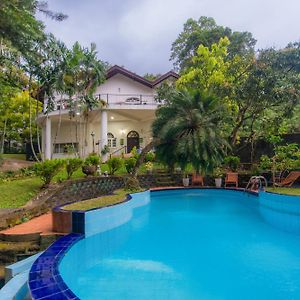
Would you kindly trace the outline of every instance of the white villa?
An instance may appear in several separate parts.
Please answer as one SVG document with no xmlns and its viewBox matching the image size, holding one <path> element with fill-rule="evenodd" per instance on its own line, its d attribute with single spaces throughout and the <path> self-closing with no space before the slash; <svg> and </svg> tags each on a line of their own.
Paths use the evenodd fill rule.
<svg viewBox="0 0 300 300">
<path fill-rule="evenodd" d="M 42 153 L 46 159 L 64 157 L 70 155 L 69 149 L 74 149 L 82 158 L 93 152 L 101 154 L 101 150 L 109 148 L 109 154 L 118 154 L 130 152 L 133 147 L 142 148 L 151 141 L 151 124 L 154 119 L 157 106 L 155 99 L 156 88 L 164 81 L 175 81 L 179 76 L 175 72 L 171 71 L 161 76 L 154 81 L 150 81 L 119 66 L 114 66 L 108 70 L 106 77 L 106 81 L 97 88 L 95 96 L 99 97 L 105 103 L 104 107 L 89 112 L 87 117 L 80 109 L 80 105 L 75 106 L 72 112 L 63 101 L 57 100 L 54 111 L 47 114 L 44 113 L 39 116 L 38 122 L 42 128 Z M 47 106 L 47 101 L 44 104 L 44 112 Z"/>
</svg>

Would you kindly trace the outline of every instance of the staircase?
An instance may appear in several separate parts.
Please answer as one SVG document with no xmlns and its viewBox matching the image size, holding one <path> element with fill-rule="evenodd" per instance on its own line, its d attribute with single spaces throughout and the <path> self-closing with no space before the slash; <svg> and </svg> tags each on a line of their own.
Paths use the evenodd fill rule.
<svg viewBox="0 0 300 300">
<path fill-rule="evenodd" d="M 164 169 L 157 169 L 155 173 L 156 183 L 157 186 L 159 187 L 176 186 L 176 182 L 173 177 L 171 173 Z"/>
</svg>

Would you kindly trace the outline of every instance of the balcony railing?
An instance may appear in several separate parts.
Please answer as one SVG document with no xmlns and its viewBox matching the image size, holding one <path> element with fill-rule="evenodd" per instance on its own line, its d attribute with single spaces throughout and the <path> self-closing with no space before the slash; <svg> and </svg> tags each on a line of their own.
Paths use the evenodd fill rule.
<svg viewBox="0 0 300 300">
<path fill-rule="evenodd" d="M 98 94 L 94 96 L 100 101 L 104 101 L 107 105 L 112 107 L 115 106 L 126 106 L 124 105 L 133 106 L 149 106 L 156 107 L 157 105 L 163 103 L 156 103 L 154 95 L 146 94 Z M 74 108 L 77 109 L 82 106 L 81 102 L 76 99 L 72 99 L 72 103 L 70 106 L 70 100 L 66 99 L 58 99 L 54 105 L 54 111 L 62 109 L 62 110 Z M 44 108 L 46 111 L 46 102 Z"/>
<path fill-rule="evenodd" d="M 99 94 L 98 97 L 100 100 L 104 101 L 109 105 L 143 105 L 150 105 L 155 106 L 158 104 L 155 100 L 154 95 L 148 94 Z"/>
</svg>

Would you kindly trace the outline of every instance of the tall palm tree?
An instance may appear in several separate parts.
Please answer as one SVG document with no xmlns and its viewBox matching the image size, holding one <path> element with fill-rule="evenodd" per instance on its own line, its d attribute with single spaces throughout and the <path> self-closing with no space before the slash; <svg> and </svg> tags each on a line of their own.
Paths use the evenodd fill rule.
<svg viewBox="0 0 300 300">
<path fill-rule="evenodd" d="M 152 127 L 154 140 L 157 141 L 156 151 L 158 159 L 164 162 L 172 168 L 177 164 L 184 170 L 190 163 L 197 172 L 211 172 L 215 166 L 221 163 L 226 150 L 227 142 L 222 136 L 223 110 L 219 100 L 213 96 L 198 92 L 181 91 L 181 92 L 170 93 L 170 97 L 167 105 L 160 107 L 157 111 L 155 120 Z"/>
</svg>

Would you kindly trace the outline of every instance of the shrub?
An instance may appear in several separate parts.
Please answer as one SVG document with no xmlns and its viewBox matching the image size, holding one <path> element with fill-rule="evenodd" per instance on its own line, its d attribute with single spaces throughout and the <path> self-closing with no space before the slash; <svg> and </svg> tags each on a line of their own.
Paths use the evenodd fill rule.
<svg viewBox="0 0 300 300">
<path fill-rule="evenodd" d="M 126 171 L 130 174 L 131 174 L 133 170 L 137 160 L 135 159 L 137 158 L 131 157 L 125 160 L 125 165 Z"/>
<path fill-rule="evenodd" d="M 98 166 L 100 163 L 100 158 L 99 156 L 95 154 L 92 154 L 88 156 L 85 160 L 84 165 L 87 166 Z"/>
<path fill-rule="evenodd" d="M 153 162 L 155 159 L 155 153 L 152 151 L 151 151 L 147 153 L 145 157 L 145 162 Z"/>
<path fill-rule="evenodd" d="M 122 167 L 123 163 L 123 160 L 121 158 L 117 157 L 114 157 L 110 158 L 107 162 L 107 163 L 109 170 L 110 175 L 112 175 L 118 170 Z"/>
<path fill-rule="evenodd" d="M 67 174 L 67 178 L 70 179 L 75 171 L 79 169 L 83 164 L 83 160 L 79 158 L 69 158 L 71 159 L 67 159 L 66 168 Z"/>
<path fill-rule="evenodd" d="M 51 182 L 55 175 L 57 175 L 62 168 L 64 167 L 65 163 L 65 161 L 61 159 L 54 159 L 52 160 L 45 160 L 44 162 L 40 162 L 35 164 L 35 171 L 37 175 L 41 178 L 44 183 L 44 186 L 48 186 Z"/>
<path fill-rule="evenodd" d="M 147 171 L 149 172 L 153 170 L 153 163 L 149 161 L 145 164 L 145 166 Z"/>
<path fill-rule="evenodd" d="M 141 189 L 140 184 L 137 178 L 132 176 L 129 176 L 124 178 L 124 186 L 125 191 L 134 192 L 140 191 Z"/>
<path fill-rule="evenodd" d="M 225 156 L 224 163 L 225 167 L 229 168 L 232 171 L 236 171 L 238 168 L 240 164 L 240 158 L 237 156 L 227 156 L 226 158 Z"/>
<path fill-rule="evenodd" d="M 137 149 L 135 145 L 130 152 L 135 159 L 138 159 L 139 155 L 137 151 Z"/>
</svg>

